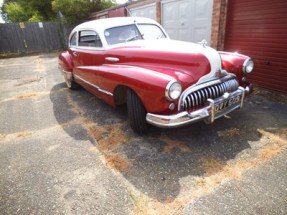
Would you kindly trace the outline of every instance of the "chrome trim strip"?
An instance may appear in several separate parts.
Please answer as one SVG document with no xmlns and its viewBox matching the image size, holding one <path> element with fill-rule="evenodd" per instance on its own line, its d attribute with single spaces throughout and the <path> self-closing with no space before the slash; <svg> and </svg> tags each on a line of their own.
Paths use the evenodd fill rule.
<svg viewBox="0 0 287 215">
<path fill-rule="evenodd" d="M 240 91 L 241 89 L 243 93 L 242 94 L 240 105 L 241 109 L 243 106 L 243 105 L 245 97 L 245 89 L 243 87 L 239 87 Z M 248 90 L 249 92 L 249 88 L 247 90 L 246 88 L 246 92 Z"/>
<path fill-rule="evenodd" d="M 119 58 L 113 57 L 106 57 L 105 60 L 108 61 L 115 63 L 115 62 L 119 62 Z"/>
<path fill-rule="evenodd" d="M 99 91 L 103 93 L 108 95 L 113 96 L 113 94 L 105 90 L 94 84 L 93 84 L 90 82 L 77 75 L 74 74 L 74 78 L 75 76 L 78 80 L 79 79 L 87 84 L 88 84 L 95 88 Z"/>
<path fill-rule="evenodd" d="M 216 99 L 208 99 L 208 104 L 207 106 L 193 112 L 188 113 L 187 111 L 183 111 L 173 115 L 162 115 L 147 113 L 146 120 L 148 123 L 158 127 L 167 128 L 178 127 L 193 123 L 198 121 L 203 120 L 207 123 L 212 123 L 216 119 L 221 117 L 231 112 L 236 109 L 242 108 L 244 98 L 246 92 L 247 94 L 250 90 L 248 86 L 246 88 L 240 87 L 234 92 L 230 93 L 226 96 L 222 96 Z M 225 101 L 234 96 L 241 96 L 241 101 L 226 108 L 218 112 L 215 111 L 215 105 L 221 102 Z"/>
<path fill-rule="evenodd" d="M 215 110 L 214 105 L 215 104 L 214 100 L 210 99 L 206 100 L 209 102 L 210 106 L 210 123 L 213 123 L 215 119 L 215 113 L 214 108 Z"/>
</svg>

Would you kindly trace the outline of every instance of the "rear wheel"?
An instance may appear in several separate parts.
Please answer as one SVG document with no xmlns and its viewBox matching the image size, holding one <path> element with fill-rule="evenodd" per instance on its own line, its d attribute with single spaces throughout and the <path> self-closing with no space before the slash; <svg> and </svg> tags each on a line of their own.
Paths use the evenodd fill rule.
<svg viewBox="0 0 287 215">
<path fill-rule="evenodd" d="M 129 89 L 127 92 L 127 104 L 128 116 L 131 128 L 137 133 L 139 134 L 143 134 L 147 132 L 148 125 L 146 121 L 146 112 L 145 108 L 143 104 L 139 98 L 133 91 Z"/>
</svg>

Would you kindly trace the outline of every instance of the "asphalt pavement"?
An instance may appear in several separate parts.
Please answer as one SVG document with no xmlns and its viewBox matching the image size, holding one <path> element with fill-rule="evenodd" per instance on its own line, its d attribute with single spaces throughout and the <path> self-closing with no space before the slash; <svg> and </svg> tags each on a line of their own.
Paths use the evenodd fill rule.
<svg viewBox="0 0 287 215">
<path fill-rule="evenodd" d="M 5 59 L 0 59 L 0 214 L 97 214 L 102 215 L 139 214 L 162 215 L 219 214 L 270 214 L 283 215 L 287 214 L 287 107 L 286 96 L 257 89 L 246 101 L 243 109 L 234 112 L 223 118 L 216 120 L 213 124 L 207 125 L 202 122 L 178 129 L 163 129 L 150 127 L 148 134 L 141 136 L 134 133 L 129 127 L 126 107 L 112 108 L 83 89 L 72 91 L 66 88 L 63 78 L 57 68 L 57 53 Z"/>
</svg>

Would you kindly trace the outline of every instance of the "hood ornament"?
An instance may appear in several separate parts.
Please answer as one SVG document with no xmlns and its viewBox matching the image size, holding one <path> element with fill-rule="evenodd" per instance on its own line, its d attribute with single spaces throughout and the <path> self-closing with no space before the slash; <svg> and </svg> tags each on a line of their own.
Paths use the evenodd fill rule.
<svg viewBox="0 0 287 215">
<path fill-rule="evenodd" d="M 208 43 L 204 38 L 201 42 L 198 42 L 198 44 L 200 44 L 204 47 L 202 48 L 206 48 L 206 47 Z"/>
</svg>

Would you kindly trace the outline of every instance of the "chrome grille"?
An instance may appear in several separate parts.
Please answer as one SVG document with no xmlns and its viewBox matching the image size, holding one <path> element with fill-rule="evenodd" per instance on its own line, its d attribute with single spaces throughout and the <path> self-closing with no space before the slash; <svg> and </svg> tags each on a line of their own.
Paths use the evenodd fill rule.
<svg viewBox="0 0 287 215">
<path fill-rule="evenodd" d="M 187 95 L 184 101 L 184 110 L 186 110 L 195 109 L 204 105 L 208 98 L 209 99 L 215 99 L 220 97 L 226 92 L 232 92 L 238 89 L 239 85 L 236 79 L 233 78 L 221 83 L 210 86 L 196 90 Z"/>
</svg>

